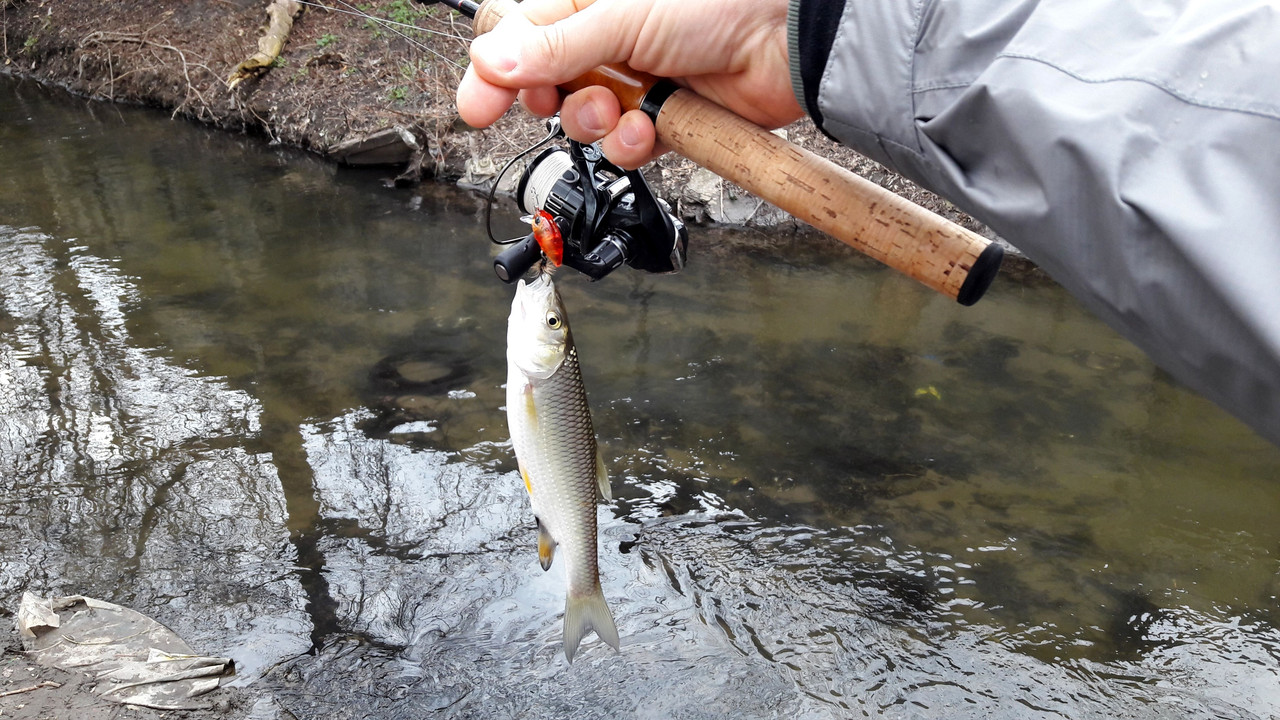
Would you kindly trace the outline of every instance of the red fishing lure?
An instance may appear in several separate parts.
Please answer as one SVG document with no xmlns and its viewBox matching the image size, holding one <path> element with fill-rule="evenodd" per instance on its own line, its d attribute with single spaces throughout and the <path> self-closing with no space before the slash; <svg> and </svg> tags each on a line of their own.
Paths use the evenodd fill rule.
<svg viewBox="0 0 1280 720">
<path fill-rule="evenodd" d="M 563 241 L 559 227 L 552 216 L 544 210 L 537 210 L 531 221 L 533 234 L 543 252 L 553 266 L 558 267 L 563 263 Z"/>
</svg>

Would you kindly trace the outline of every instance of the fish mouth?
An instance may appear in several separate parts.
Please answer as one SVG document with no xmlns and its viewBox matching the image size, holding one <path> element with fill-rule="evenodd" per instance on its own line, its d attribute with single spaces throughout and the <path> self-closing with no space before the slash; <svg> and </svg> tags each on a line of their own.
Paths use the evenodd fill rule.
<svg viewBox="0 0 1280 720">
<path fill-rule="evenodd" d="M 552 273 L 545 269 L 540 269 L 530 280 L 521 282 L 527 282 L 528 287 L 532 290 L 539 291 L 552 284 Z"/>
<path fill-rule="evenodd" d="M 538 301 L 552 291 L 554 287 L 549 273 L 542 272 L 527 281 L 523 279 L 518 283 L 516 296 L 519 300 L 523 318 L 529 308 L 539 307 L 542 303 Z"/>
</svg>

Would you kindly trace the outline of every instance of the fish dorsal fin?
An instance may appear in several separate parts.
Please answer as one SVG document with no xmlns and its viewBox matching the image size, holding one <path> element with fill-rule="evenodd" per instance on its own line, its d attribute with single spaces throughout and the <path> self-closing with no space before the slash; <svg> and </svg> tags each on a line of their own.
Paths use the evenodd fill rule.
<svg viewBox="0 0 1280 720">
<path fill-rule="evenodd" d="M 597 447 L 595 468 L 598 494 L 598 498 L 604 500 L 608 501 L 612 500 L 611 486 L 607 470 L 604 463 L 603 458 Z"/>
</svg>

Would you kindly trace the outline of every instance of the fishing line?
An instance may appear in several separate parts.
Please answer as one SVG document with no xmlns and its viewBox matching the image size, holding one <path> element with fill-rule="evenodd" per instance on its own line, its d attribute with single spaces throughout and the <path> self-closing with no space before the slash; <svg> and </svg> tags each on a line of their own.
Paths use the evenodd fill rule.
<svg viewBox="0 0 1280 720">
<path fill-rule="evenodd" d="M 515 162 L 560 135 L 561 127 L 558 116 L 554 116 L 548 120 L 549 132 L 547 136 L 530 147 L 522 151 L 508 160 L 495 178 L 489 189 L 486 199 L 485 208 L 485 225 L 488 236 L 491 242 L 498 245 L 506 245 L 514 243 L 522 239 L 518 237 L 507 240 L 498 240 L 492 232 L 491 221 L 492 207 L 500 181 Z"/>
<path fill-rule="evenodd" d="M 361 11 L 345 0 L 337 0 L 345 9 L 310 0 L 295 0 L 301 5 L 314 7 L 332 12 L 350 15 L 381 23 L 413 45 L 435 56 L 460 68 L 465 69 L 465 65 L 449 58 L 402 32 L 396 26 L 466 42 L 470 40 L 458 35 L 420 27 L 416 25 L 378 17 Z M 488 191 L 485 204 L 485 226 L 488 237 L 493 244 L 506 245 L 516 242 L 522 238 L 499 240 L 493 235 L 491 223 L 492 209 L 499 183 L 515 162 L 528 155 L 556 137 L 560 134 L 560 126 L 558 118 L 553 117 L 548 123 L 549 133 L 541 140 L 508 160 L 495 178 Z"/>
<path fill-rule="evenodd" d="M 337 0 L 349 10 L 310 0 L 295 0 L 301 5 L 314 7 L 332 12 L 356 16 L 385 25 L 387 29 L 395 33 L 416 47 L 435 56 L 440 59 L 461 69 L 465 69 L 465 65 L 440 53 L 398 29 L 400 27 L 469 43 L 469 39 L 456 34 L 425 28 L 415 25 L 378 17 L 361 11 L 344 0 Z"/>
</svg>

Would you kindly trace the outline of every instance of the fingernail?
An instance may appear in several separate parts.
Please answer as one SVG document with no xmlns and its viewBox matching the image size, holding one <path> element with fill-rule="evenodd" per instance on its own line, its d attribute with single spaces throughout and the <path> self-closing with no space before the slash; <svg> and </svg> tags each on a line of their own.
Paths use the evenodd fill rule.
<svg viewBox="0 0 1280 720">
<path fill-rule="evenodd" d="M 595 106 L 590 103 L 586 103 L 578 112 L 577 117 L 579 124 L 585 129 L 594 133 L 599 133 L 605 130 L 604 123 L 599 112 Z"/>
<path fill-rule="evenodd" d="M 626 122 L 619 129 L 619 138 L 624 145 L 631 147 L 635 147 L 641 143 L 641 135 L 634 123 Z"/>
</svg>

